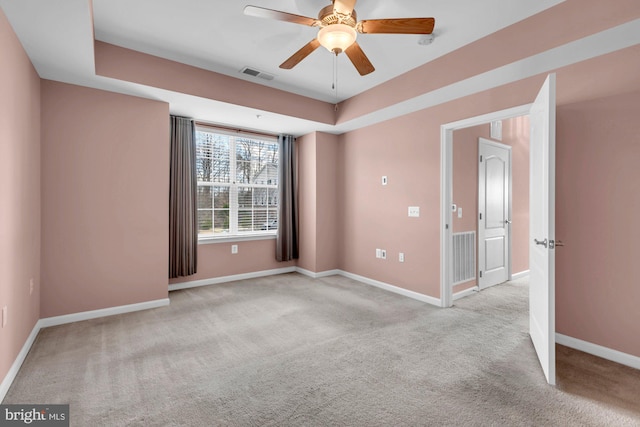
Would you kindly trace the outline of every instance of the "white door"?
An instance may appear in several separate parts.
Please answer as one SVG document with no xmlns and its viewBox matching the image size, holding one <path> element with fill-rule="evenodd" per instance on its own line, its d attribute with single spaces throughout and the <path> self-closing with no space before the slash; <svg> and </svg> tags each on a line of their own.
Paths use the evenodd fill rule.
<svg viewBox="0 0 640 427">
<path fill-rule="evenodd" d="M 548 383 L 555 384 L 555 256 L 554 252 L 555 242 L 555 82 L 555 74 L 549 74 L 530 110 L 530 231 L 530 288 L 529 293 L 530 335 Z"/>
<path fill-rule="evenodd" d="M 479 174 L 478 197 L 479 205 L 478 228 L 478 260 L 479 270 L 478 285 L 480 289 L 506 282 L 509 276 L 510 256 L 509 237 L 510 225 L 511 146 L 506 145 L 479 138 Z"/>
</svg>

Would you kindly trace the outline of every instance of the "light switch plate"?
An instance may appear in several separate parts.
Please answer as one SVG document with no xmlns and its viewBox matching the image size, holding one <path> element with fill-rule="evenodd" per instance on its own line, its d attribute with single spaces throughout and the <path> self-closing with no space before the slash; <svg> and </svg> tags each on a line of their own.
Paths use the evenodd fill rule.
<svg viewBox="0 0 640 427">
<path fill-rule="evenodd" d="M 388 180 L 387 176 L 382 176 L 382 177 L 381 181 L 383 186 L 386 186 L 388 182 Z"/>
<path fill-rule="evenodd" d="M 237 254 L 238 252 L 238 245 L 232 245 L 231 248 L 231 253 L 233 254 Z"/>
<path fill-rule="evenodd" d="M 458 218 L 462 218 L 462 207 L 458 207 L 457 213 L 458 217 Z"/>
<path fill-rule="evenodd" d="M 419 207 L 411 206 L 408 209 L 408 216 L 411 217 L 419 217 L 420 215 L 420 209 Z"/>
</svg>

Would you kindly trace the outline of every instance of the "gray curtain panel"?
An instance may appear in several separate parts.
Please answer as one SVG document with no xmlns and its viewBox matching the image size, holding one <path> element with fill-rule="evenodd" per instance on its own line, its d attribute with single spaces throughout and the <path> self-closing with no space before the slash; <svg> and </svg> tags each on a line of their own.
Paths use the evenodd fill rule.
<svg viewBox="0 0 640 427">
<path fill-rule="evenodd" d="M 276 243 L 276 258 L 278 262 L 287 261 L 298 258 L 298 216 L 296 178 L 297 173 L 296 169 L 295 140 L 294 136 L 284 135 L 279 135 L 279 160 L 280 164 L 279 171 L 279 222 Z"/>
<path fill-rule="evenodd" d="M 171 116 L 170 157 L 170 186 L 169 227 L 169 277 L 173 278 L 195 274 L 197 269 L 197 250 L 198 238 L 197 215 L 197 191 L 195 135 L 195 125 L 193 119 Z"/>
</svg>

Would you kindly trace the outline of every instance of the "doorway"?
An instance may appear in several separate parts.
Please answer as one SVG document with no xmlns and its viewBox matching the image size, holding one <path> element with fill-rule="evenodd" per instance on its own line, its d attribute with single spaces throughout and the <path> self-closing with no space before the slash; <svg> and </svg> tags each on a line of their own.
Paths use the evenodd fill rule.
<svg viewBox="0 0 640 427">
<path fill-rule="evenodd" d="M 529 141 L 530 133 L 528 116 L 519 116 L 513 118 L 456 129 L 453 133 L 452 146 L 452 187 L 451 226 L 453 254 L 452 259 L 452 300 L 465 297 L 484 288 L 510 280 L 518 279 L 528 274 L 529 178 Z M 487 199 L 480 194 L 483 190 L 481 184 L 489 182 L 481 176 L 486 174 L 488 165 L 489 172 L 498 175 L 490 180 L 498 186 L 498 194 Z M 504 131 L 495 135 L 490 128 L 497 123 L 501 124 Z M 486 207 L 494 199 L 496 207 Z M 485 252 L 490 252 L 488 260 L 484 259 Z"/>
<path fill-rule="evenodd" d="M 441 229 L 441 267 L 441 306 L 450 307 L 453 303 L 452 268 L 453 253 L 452 234 L 454 223 L 452 208 L 453 202 L 453 149 L 454 131 L 461 130 L 498 121 L 529 115 L 531 104 L 524 105 L 446 124 L 441 126 Z"/>
</svg>

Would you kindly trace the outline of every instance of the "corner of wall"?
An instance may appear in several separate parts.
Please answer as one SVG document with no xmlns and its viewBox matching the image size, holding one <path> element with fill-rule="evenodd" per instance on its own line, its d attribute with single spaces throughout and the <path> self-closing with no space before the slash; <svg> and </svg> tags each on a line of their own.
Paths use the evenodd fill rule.
<svg viewBox="0 0 640 427">
<path fill-rule="evenodd" d="M 2 57 L 0 64 L 0 133 L 0 198 L 3 204 L 0 214 L 0 257 L 2 264 L 0 271 L 0 308 L 7 307 L 7 324 L 0 329 L 0 378 L 6 378 L 40 316 L 41 186 L 41 176 L 40 79 L 1 8 L 0 10 L 0 50 Z"/>
</svg>

